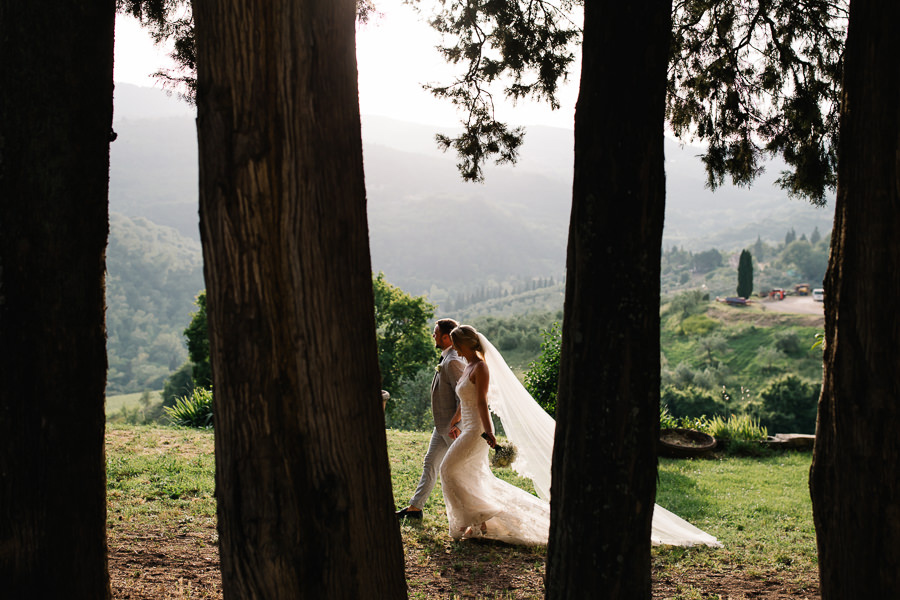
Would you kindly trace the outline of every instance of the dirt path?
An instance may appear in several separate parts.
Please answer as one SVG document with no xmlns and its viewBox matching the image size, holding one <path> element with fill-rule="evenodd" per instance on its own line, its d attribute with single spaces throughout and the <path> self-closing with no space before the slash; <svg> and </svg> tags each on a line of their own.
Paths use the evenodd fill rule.
<svg viewBox="0 0 900 600">
<path fill-rule="evenodd" d="M 781 325 L 799 325 L 824 328 L 824 312 L 821 303 L 815 302 L 809 297 L 786 297 L 783 301 L 754 299 L 749 306 L 732 306 L 718 302 L 711 302 L 708 308 L 708 312 L 711 316 L 724 322 L 745 322 L 758 326 L 769 327 Z"/>
<path fill-rule="evenodd" d="M 111 526 L 109 532 L 109 566 L 114 600 L 155 600 L 222 599 L 216 531 L 212 524 L 187 529 L 176 526 L 154 530 L 135 530 L 124 523 Z M 466 548 L 467 559 L 462 561 L 448 541 L 444 552 L 429 552 L 405 541 L 406 571 L 410 598 L 447 599 L 502 598 L 507 599 L 543 599 L 545 557 L 524 556 L 515 560 L 496 556 L 506 554 L 508 547 L 498 543 L 471 541 L 478 548 Z M 733 570 L 673 569 L 661 570 L 655 566 L 653 576 L 653 600 L 716 598 L 722 600 L 820 600 L 820 595 L 816 573 L 743 571 L 738 565 Z M 476 559 L 482 555 L 487 563 Z"/>
<path fill-rule="evenodd" d="M 787 296 L 782 300 L 761 300 L 758 304 L 768 310 L 777 312 L 823 316 L 824 314 L 824 303 L 814 301 L 811 296 Z"/>
</svg>

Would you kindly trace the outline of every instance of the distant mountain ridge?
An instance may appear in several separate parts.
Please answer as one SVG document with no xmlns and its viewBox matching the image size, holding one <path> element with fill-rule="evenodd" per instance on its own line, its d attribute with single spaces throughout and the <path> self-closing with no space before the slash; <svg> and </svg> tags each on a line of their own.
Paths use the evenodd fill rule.
<svg viewBox="0 0 900 600">
<path fill-rule="evenodd" d="M 390 281 L 415 294 L 427 293 L 438 303 L 458 289 L 503 281 L 507 277 L 557 276 L 563 275 L 571 197 L 572 131 L 547 127 L 529 127 L 518 166 L 487 167 L 485 185 L 460 182 L 453 155 L 439 153 L 433 140 L 438 128 L 363 115 L 363 135 L 372 265 L 374 271 L 384 271 Z M 141 216 L 198 240 L 196 132 L 191 108 L 157 89 L 117 84 L 115 129 L 120 136 L 111 146 L 110 209 L 134 217 Z M 705 178 L 698 149 L 666 140 L 667 208 L 664 244 L 694 250 L 708 249 L 733 250 L 748 246 L 759 236 L 773 242 L 782 241 L 788 229 L 809 233 L 817 226 L 822 232 L 830 231 L 834 208 L 816 209 L 801 201 L 788 199 L 785 193 L 771 185 L 780 170 L 775 163 L 751 190 L 725 186 L 714 194 L 704 188 Z"/>
</svg>

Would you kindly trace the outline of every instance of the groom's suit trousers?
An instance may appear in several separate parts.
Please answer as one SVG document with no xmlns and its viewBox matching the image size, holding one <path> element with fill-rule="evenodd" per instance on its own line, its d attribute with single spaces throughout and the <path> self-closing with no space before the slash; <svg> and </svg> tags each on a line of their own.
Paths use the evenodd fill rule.
<svg viewBox="0 0 900 600">
<path fill-rule="evenodd" d="M 436 483 L 441 462 L 452 444 L 453 440 L 448 434 L 441 435 L 436 427 L 432 434 L 429 446 L 425 456 L 422 475 L 410 505 L 417 508 L 422 509 Z"/>
</svg>

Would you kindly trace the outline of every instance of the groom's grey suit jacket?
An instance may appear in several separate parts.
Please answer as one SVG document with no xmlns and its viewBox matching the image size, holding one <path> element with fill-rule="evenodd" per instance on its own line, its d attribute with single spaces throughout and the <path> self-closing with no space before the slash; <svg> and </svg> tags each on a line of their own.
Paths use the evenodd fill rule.
<svg viewBox="0 0 900 600">
<path fill-rule="evenodd" d="M 451 348 L 438 367 L 432 382 L 431 394 L 433 419 L 438 434 L 445 435 L 449 434 L 450 421 L 457 409 L 459 400 L 456 394 L 456 386 L 461 377 L 466 363 L 458 355 L 455 349 Z"/>
</svg>

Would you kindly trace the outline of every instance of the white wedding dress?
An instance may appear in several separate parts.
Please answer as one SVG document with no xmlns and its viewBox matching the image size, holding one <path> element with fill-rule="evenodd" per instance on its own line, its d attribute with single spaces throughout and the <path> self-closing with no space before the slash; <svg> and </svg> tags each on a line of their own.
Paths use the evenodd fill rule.
<svg viewBox="0 0 900 600">
<path fill-rule="evenodd" d="M 477 410 L 477 387 L 465 376 L 456 387 L 461 404 L 462 428 L 460 436 L 452 443 L 440 467 L 440 474 L 451 536 L 455 539 L 466 537 L 482 537 L 522 545 L 538 545 L 547 543 L 550 523 L 548 502 L 493 476 L 489 464 L 489 446 L 481 436 L 483 430 Z M 482 532 L 482 522 L 486 528 Z"/>
<path fill-rule="evenodd" d="M 490 469 L 488 454 L 490 448 L 481 436 L 482 429 L 476 406 L 477 394 L 475 386 L 466 376 L 457 384 L 457 393 L 461 402 L 462 432 L 449 449 L 440 467 L 441 479 L 451 536 L 455 539 L 466 537 L 481 537 L 522 545 L 542 545 L 548 542 L 550 518 L 549 506 L 551 467 L 555 422 L 528 393 L 497 351 L 483 335 L 479 334 L 490 376 L 488 399 L 490 411 L 499 417 L 509 440 L 517 447 L 517 456 L 511 467 L 519 474 L 532 479 L 538 498 L 495 477 Z M 656 504 L 652 520 L 651 543 L 655 545 L 693 546 L 698 545 L 721 547 L 717 539 Z"/>
</svg>

